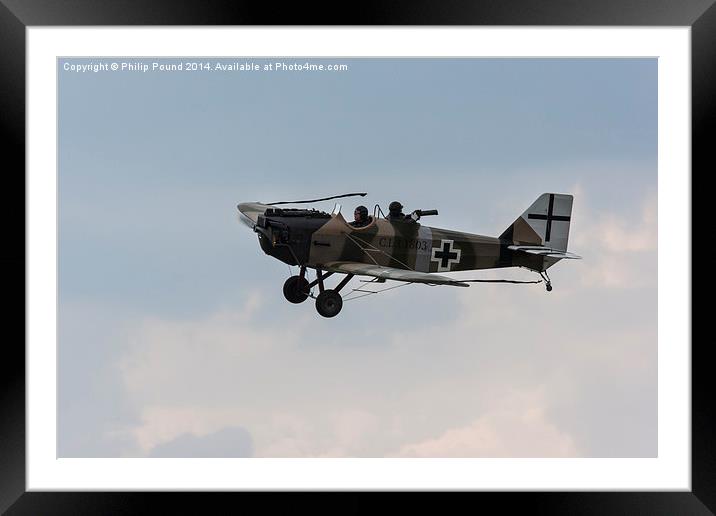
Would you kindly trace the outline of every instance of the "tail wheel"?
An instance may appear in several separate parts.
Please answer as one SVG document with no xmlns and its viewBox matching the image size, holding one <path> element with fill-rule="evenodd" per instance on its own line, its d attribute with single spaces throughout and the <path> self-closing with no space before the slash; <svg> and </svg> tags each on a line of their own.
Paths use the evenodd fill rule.
<svg viewBox="0 0 716 516">
<path fill-rule="evenodd" d="M 308 282 L 305 278 L 295 275 L 287 279 L 283 287 L 283 294 L 288 301 L 295 304 L 301 303 L 307 299 L 309 294 Z"/>
<path fill-rule="evenodd" d="M 343 302 L 341 296 L 333 290 L 325 290 L 318 295 L 316 299 L 316 309 L 321 316 L 329 318 L 337 315 L 341 311 Z"/>
</svg>

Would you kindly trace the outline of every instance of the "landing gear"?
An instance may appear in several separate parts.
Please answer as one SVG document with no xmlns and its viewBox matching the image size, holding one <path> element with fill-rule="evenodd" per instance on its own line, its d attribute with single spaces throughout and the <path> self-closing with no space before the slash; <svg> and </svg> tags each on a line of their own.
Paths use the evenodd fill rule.
<svg viewBox="0 0 716 516">
<path fill-rule="evenodd" d="M 283 288 L 283 294 L 288 301 L 295 304 L 301 303 L 307 299 L 309 295 L 308 281 L 303 277 L 296 275 L 297 276 L 292 276 L 285 281 Z"/>
<path fill-rule="evenodd" d="M 317 279 L 308 286 L 312 286 L 317 283 L 319 287 L 320 292 L 316 299 L 316 309 L 321 316 L 329 318 L 337 315 L 342 310 L 343 301 L 339 293 L 342 288 L 353 278 L 353 274 L 347 274 L 345 278 L 337 285 L 335 289 L 324 289 L 324 279 L 331 275 L 331 271 L 325 275 L 320 269 L 316 269 Z"/>
<path fill-rule="evenodd" d="M 325 290 L 318 295 L 316 299 L 316 309 L 321 316 L 329 318 L 337 315 L 341 311 L 343 303 L 341 296 L 334 290 Z"/>
<path fill-rule="evenodd" d="M 292 276 L 285 281 L 283 288 L 283 292 L 286 299 L 290 302 L 296 304 L 302 303 L 304 301 L 309 297 L 310 287 L 309 282 L 305 279 L 306 267 L 301 267 L 299 275 Z"/>
<path fill-rule="evenodd" d="M 546 272 L 547 271 L 544 271 L 540 272 L 540 275 L 545 282 L 545 287 L 547 292 L 551 292 L 552 290 L 551 280 L 550 279 Z"/>
<path fill-rule="evenodd" d="M 316 299 L 316 309 L 321 316 L 329 318 L 337 315 L 342 310 L 343 300 L 339 293 L 342 288 L 353 278 L 353 274 L 346 274 L 345 278 L 333 289 L 325 289 L 324 280 L 333 274 L 332 272 L 324 273 L 319 269 L 316 270 L 316 279 L 310 282 L 305 278 L 306 272 L 306 268 L 301 266 L 300 275 L 292 276 L 285 281 L 283 291 L 285 298 L 290 302 L 296 304 L 301 303 L 309 297 L 313 297 L 310 290 L 317 284 L 320 292 Z"/>
<path fill-rule="evenodd" d="M 342 288 L 353 278 L 353 274 L 347 274 L 345 278 L 337 285 L 335 289 L 324 289 L 324 279 L 333 273 L 324 275 L 320 269 L 317 269 L 317 277 L 316 281 L 318 284 L 320 292 L 316 299 L 316 309 L 321 316 L 329 318 L 337 315 L 342 310 L 343 301 L 339 293 Z"/>
</svg>

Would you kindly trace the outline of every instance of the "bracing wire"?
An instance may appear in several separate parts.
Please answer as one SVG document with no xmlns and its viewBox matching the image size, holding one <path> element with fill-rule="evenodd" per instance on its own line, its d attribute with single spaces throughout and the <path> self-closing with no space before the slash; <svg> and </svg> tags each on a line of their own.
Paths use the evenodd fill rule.
<svg viewBox="0 0 716 516">
<path fill-rule="evenodd" d="M 379 290 L 375 291 L 365 291 L 358 289 L 352 289 L 351 294 L 342 300 L 347 301 L 354 300 L 371 295 L 402 287 L 415 284 L 411 282 L 405 282 L 394 286 Z M 348 297 L 355 292 L 364 292 L 363 294 L 352 297 Z"/>
<path fill-rule="evenodd" d="M 414 270 L 406 264 L 391 255 L 360 238 L 354 235 L 345 234 L 350 239 L 367 255 L 378 265 L 374 258 L 369 255 L 366 249 L 360 246 L 360 244 L 356 243 L 354 239 L 355 239 L 372 248 L 373 250 L 382 254 L 389 258 L 391 260 L 395 261 L 404 266 L 406 270 Z"/>
</svg>

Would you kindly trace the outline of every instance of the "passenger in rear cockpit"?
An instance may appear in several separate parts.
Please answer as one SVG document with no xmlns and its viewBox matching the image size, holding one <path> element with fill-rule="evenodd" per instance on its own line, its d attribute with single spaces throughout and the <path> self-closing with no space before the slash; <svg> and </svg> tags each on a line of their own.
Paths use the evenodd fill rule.
<svg viewBox="0 0 716 516">
<path fill-rule="evenodd" d="M 392 222 L 394 221 L 409 222 L 416 222 L 420 217 L 416 211 L 409 215 L 405 215 L 402 211 L 403 207 L 401 203 L 397 201 L 392 201 L 389 206 L 389 213 L 386 219 Z"/>
</svg>

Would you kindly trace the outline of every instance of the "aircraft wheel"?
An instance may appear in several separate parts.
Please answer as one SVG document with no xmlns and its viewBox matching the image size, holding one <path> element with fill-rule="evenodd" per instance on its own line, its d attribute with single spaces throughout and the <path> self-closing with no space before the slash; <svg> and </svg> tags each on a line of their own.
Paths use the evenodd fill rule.
<svg viewBox="0 0 716 516">
<path fill-rule="evenodd" d="M 305 278 L 295 275 L 287 279 L 283 287 L 283 293 L 286 299 L 290 302 L 296 304 L 303 302 L 308 298 L 308 282 Z"/>
<path fill-rule="evenodd" d="M 336 316 L 341 311 L 343 302 L 341 296 L 333 290 L 326 290 L 319 294 L 316 299 L 316 308 L 319 314 L 328 318 Z"/>
<path fill-rule="evenodd" d="M 552 286 L 551 284 L 547 284 L 546 286 L 546 290 L 549 292 L 553 291 L 552 290 Z"/>
</svg>

